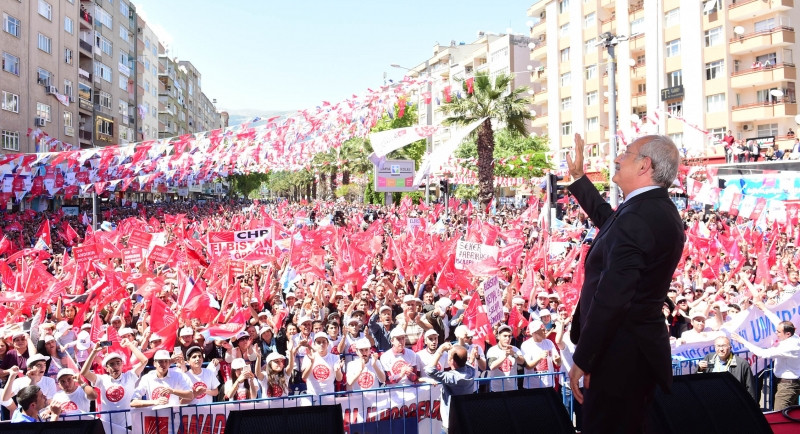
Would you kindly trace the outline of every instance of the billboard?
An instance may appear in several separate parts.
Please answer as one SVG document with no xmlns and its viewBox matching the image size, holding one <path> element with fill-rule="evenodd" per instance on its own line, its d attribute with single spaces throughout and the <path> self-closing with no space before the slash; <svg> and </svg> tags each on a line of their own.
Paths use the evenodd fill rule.
<svg viewBox="0 0 800 434">
<path fill-rule="evenodd" d="M 387 160 L 378 165 L 374 165 L 374 188 L 376 192 L 406 192 L 415 191 L 416 189 L 413 185 L 415 173 L 415 162 L 412 160 Z"/>
</svg>

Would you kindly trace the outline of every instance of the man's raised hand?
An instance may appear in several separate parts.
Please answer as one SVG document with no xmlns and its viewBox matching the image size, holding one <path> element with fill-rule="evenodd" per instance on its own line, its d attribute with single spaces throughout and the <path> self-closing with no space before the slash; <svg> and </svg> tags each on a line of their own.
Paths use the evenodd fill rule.
<svg viewBox="0 0 800 434">
<path fill-rule="evenodd" d="M 585 143 L 580 134 L 576 133 L 575 135 L 574 144 L 572 155 L 568 153 L 566 158 L 567 160 L 567 164 L 570 175 L 574 181 L 584 176 L 583 163 L 584 165 L 584 153 Z"/>
</svg>

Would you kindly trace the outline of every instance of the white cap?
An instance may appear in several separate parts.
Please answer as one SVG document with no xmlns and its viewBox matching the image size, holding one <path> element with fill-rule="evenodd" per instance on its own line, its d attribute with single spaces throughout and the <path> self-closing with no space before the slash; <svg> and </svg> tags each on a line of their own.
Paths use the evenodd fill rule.
<svg viewBox="0 0 800 434">
<path fill-rule="evenodd" d="M 182 328 L 181 328 L 179 336 L 181 337 L 188 336 L 193 336 L 194 334 L 194 330 L 190 327 L 184 327 Z"/>
<path fill-rule="evenodd" d="M 79 350 L 84 351 L 90 348 L 92 343 L 90 333 L 84 330 L 79 333 L 77 337 L 78 337 L 78 341 L 76 346 Z"/>
<path fill-rule="evenodd" d="M 45 343 L 45 344 L 50 342 L 51 341 L 55 341 L 55 340 L 54 336 L 50 335 L 46 335 L 43 339 Z"/>
<path fill-rule="evenodd" d="M 406 336 L 406 334 L 405 330 L 400 327 L 396 327 L 391 331 L 390 335 L 390 339 L 401 336 Z"/>
<path fill-rule="evenodd" d="M 382 305 L 379 309 L 379 313 L 381 313 L 385 310 L 392 311 L 392 308 L 390 306 L 386 305 Z"/>
<path fill-rule="evenodd" d="M 236 334 L 234 339 L 237 340 L 244 338 L 248 338 L 250 334 L 243 330 Z"/>
<path fill-rule="evenodd" d="M 67 331 L 71 329 L 71 328 L 70 324 L 66 321 L 61 321 L 56 324 L 56 333 L 60 335 L 64 335 Z"/>
<path fill-rule="evenodd" d="M 306 322 L 312 322 L 312 320 L 310 317 L 306 316 L 303 316 L 299 318 L 297 322 L 298 325 L 302 324 Z"/>
<path fill-rule="evenodd" d="M 313 340 L 314 342 L 321 338 L 323 338 L 329 341 L 330 341 L 330 338 L 328 334 L 323 332 L 319 332 L 321 333 L 315 333 L 313 337 Z"/>
<path fill-rule="evenodd" d="M 426 339 L 430 336 L 437 336 L 439 335 L 437 331 L 431 328 L 432 329 L 428 329 L 424 334 L 424 336 Z"/>
<path fill-rule="evenodd" d="M 253 297 L 250 300 L 250 304 L 254 303 L 258 303 L 260 301 L 257 298 Z"/>
<path fill-rule="evenodd" d="M 168 360 L 172 359 L 168 351 L 164 349 L 156 351 L 156 352 L 154 356 L 154 360 Z"/>
<path fill-rule="evenodd" d="M 77 375 L 73 369 L 69 368 L 63 368 L 58 372 L 57 377 L 57 381 L 63 376 L 68 375 L 77 376 Z"/>
<path fill-rule="evenodd" d="M 266 311 L 263 311 L 258 314 L 259 317 L 264 316 L 270 317 L 268 316 L 270 316 L 270 312 Z"/>
<path fill-rule="evenodd" d="M 528 331 L 531 333 L 544 329 L 544 325 L 542 321 L 538 320 L 532 320 L 528 325 Z"/>
<path fill-rule="evenodd" d="M 149 342 L 153 342 L 159 340 L 163 340 L 163 338 L 157 334 L 152 334 L 149 339 Z"/>
<path fill-rule="evenodd" d="M 354 344 L 355 349 L 367 349 L 371 348 L 371 346 L 370 341 L 366 338 L 361 338 L 357 340 L 356 340 Z"/>
<path fill-rule="evenodd" d="M 26 365 L 29 367 L 34 363 L 35 363 L 39 361 L 45 361 L 45 362 L 51 358 L 47 356 L 43 356 L 42 354 L 35 354 L 27 359 Z"/>
<path fill-rule="evenodd" d="M 540 318 L 544 316 L 552 316 L 552 313 L 548 310 L 550 309 L 541 309 L 540 311 L 539 309 L 539 314 L 538 314 Z"/>
<path fill-rule="evenodd" d="M 270 363 L 271 361 L 285 359 L 286 357 L 275 351 L 272 351 L 267 357 L 265 361 L 266 364 Z"/>
<path fill-rule="evenodd" d="M 461 338 L 469 336 L 474 336 L 474 332 L 470 330 L 467 326 L 462 324 L 457 327 L 456 328 L 454 332 L 454 333 L 457 338 Z"/>
<path fill-rule="evenodd" d="M 525 301 L 524 298 L 517 296 L 515 297 L 513 297 L 512 302 L 514 304 L 520 304 L 520 305 L 524 304 Z"/>
<path fill-rule="evenodd" d="M 701 318 L 705 319 L 706 317 L 703 313 L 703 312 L 699 310 L 695 310 L 695 311 L 690 312 L 690 318 L 693 319 L 697 318 Z"/>
<path fill-rule="evenodd" d="M 111 322 L 116 321 L 122 321 L 122 317 L 118 315 L 116 315 L 111 318 Z"/>
<path fill-rule="evenodd" d="M 243 358 L 237 358 L 232 361 L 231 365 L 231 369 L 234 370 L 239 369 L 243 369 L 246 365 L 246 363 Z"/>
<path fill-rule="evenodd" d="M 118 330 L 118 334 L 119 336 L 123 336 L 128 334 L 133 335 L 135 334 L 133 330 L 134 329 L 132 329 L 128 327 L 123 327 Z"/>
<path fill-rule="evenodd" d="M 403 303 L 406 304 L 413 302 L 421 303 L 421 300 L 413 295 L 411 294 L 406 294 L 403 298 Z"/>
<path fill-rule="evenodd" d="M 449 308 L 452 304 L 452 300 L 451 299 L 446 297 L 442 297 L 436 302 L 436 306 L 440 307 L 441 309 L 445 309 Z"/>
<path fill-rule="evenodd" d="M 274 332 L 271 326 L 269 325 L 265 325 L 261 327 L 260 326 L 257 330 L 257 333 L 259 336 L 265 332 L 267 331 L 271 331 Z"/>
<path fill-rule="evenodd" d="M 111 360 L 118 359 L 123 360 L 123 358 L 120 354 L 113 352 L 108 354 L 104 357 L 102 362 L 102 366 L 106 366 Z"/>
</svg>

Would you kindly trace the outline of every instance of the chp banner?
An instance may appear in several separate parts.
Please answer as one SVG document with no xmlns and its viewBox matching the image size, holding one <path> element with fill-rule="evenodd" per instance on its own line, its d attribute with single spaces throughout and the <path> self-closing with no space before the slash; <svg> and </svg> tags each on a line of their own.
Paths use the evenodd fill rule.
<svg viewBox="0 0 800 434">
<path fill-rule="evenodd" d="M 273 233 L 271 228 L 260 228 L 241 231 L 209 232 L 207 242 L 209 253 L 214 258 L 226 257 L 230 259 L 237 260 L 241 259 L 256 250 L 259 246 L 263 246 L 267 243 L 272 243 Z"/>
</svg>

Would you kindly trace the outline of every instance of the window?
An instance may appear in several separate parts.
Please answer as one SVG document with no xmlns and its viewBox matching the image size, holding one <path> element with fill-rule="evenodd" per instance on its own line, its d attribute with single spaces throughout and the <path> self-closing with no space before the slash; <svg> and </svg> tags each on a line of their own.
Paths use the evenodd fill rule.
<svg viewBox="0 0 800 434">
<path fill-rule="evenodd" d="M 637 95 L 642 95 L 646 93 L 646 83 L 641 83 L 637 84 Z"/>
<path fill-rule="evenodd" d="M 561 133 L 563 136 L 567 136 L 572 134 L 572 122 L 565 122 L 561 124 Z"/>
<path fill-rule="evenodd" d="M 489 60 L 493 63 L 500 61 L 504 61 L 508 58 L 509 52 L 508 47 L 504 47 L 492 53 L 491 54 L 491 60 Z"/>
<path fill-rule="evenodd" d="M 706 63 L 705 67 L 706 75 L 706 80 L 710 80 L 722 77 L 723 73 L 724 63 L 723 59 L 717 61 Z"/>
<path fill-rule="evenodd" d="M 597 67 L 596 63 L 591 65 L 587 66 L 585 70 L 585 76 L 587 80 L 598 77 L 597 76 Z"/>
<path fill-rule="evenodd" d="M 597 40 L 596 38 L 592 38 L 586 41 L 585 42 L 585 52 L 590 53 L 597 50 Z"/>
<path fill-rule="evenodd" d="M 121 39 L 130 44 L 130 34 L 128 30 L 128 29 L 121 25 L 120 26 L 119 35 Z"/>
<path fill-rule="evenodd" d="M 667 110 L 671 115 L 678 116 L 682 116 L 682 104 L 683 100 L 681 99 L 679 100 L 674 100 L 667 103 Z"/>
<path fill-rule="evenodd" d="M 754 22 L 754 32 L 762 32 L 772 30 L 776 26 L 775 21 L 775 17 L 767 19 L 760 21 Z"/>
<path fill-rule="evenodd" d="M 102 36 L 98 32 L 95 36 L 96 42 L 95 40 L 95 45 L 102 50 L 102 52 L 110 56 L 114 55 L 113 54 L 113 47 L 110 41 Z"/>
<path fill-rule="evenodd" d="M 559 12 L 560 13 L 564 13 L 568 11 L 569 5 L 569 0 L 560 0 L 558 4 Z"/>
<path fill-rule="evenodd" d="M 594 131 L 598 129 L 599 127 L 599 117 L 595 116 L 587 119 L 587 128 L 586 126 L 587 131 Z"/>
<path fill-rule="evenodd" d="M 119 74 L 118 81 L 119 88 L 125 91 L 129 90 L 128 89 L 128 78 L 122 74 Z"/>
<path fill-rule="evenodd" d="M 571 107 L 571 97 L 561 98 L 561 110 L 569 110 Z"/>
<path fill-rule="evenodd" d="M 569 32 L 569 23 L 564 23 L 566 24 L 561 25 L 559 29 L 559 35 L 560 37 L 564 37 L 568 36 Z"/>
<path fill-rule="evenodd" d="M 2 65 L 4 71 L 17 75 L 19 75 L 19 58 L 8 53 L 3 52 L 3 56 Z"/>
<path fill-rule="evenodd" d="M 144 85 L 145 93 L 149 93 L 150 91 L 150 82 L 148 80 L 144 80 Z"/>
<path fill-rule="evenodd" d="M 724 111 L 726 110 L 725 103 L 725 93 L 719 93 L 721 94 L 710 95 L 706 97 L 706 113 L 710 113 Z"/>
<path fill-rule="evenodd" d="M 64 79 L 64 94 L 69 97 L 73 97 L 73 85 L 72 81 Z"/>
<path fill-rule="evenodd" d="M 5 150 L 15 151 L 19 151 L 19 132 L 14 132 L 6 130 L 2 130 L 2 148 Z"/>
<path fill-rule="evenodd" d="M 149 38 L 145 37 L 145 51 L 149 50 L 151 46 L 151 43 Z"/>
<path fill-rule="evenodd" d="M 112 30 L 113 26 L 113 21 L 111 15 L 103 9 L 98 5 L 95 9 L 95 19 L 98 21 L 110 30 Z"/>
<path fill-rule="evenodd" d="M 52 39 L 41 33 L 38 33 L 38 48 L 43 51 L 49 53 L 51 53 L 52 43 Z"/>
<path fill-rule="evenodd" d="M 52 73 L 42 68 L 38 68 L 37 75 L 37 83 L 41 85 L 48 86 L 49 86 L 53 83 L 51 83 L 52 77 Z"/>
<path fill-rule="evenodd" d="M 120 6 L 120 11 L 123 16 L 126 17 L 130 16 L 130 10 L 128 4 L 122 1 L 119 2 Z"/>
<path fill-rule="evenodd" d="M 5 13 L 3 15 L 3 30 L 8 33 L 16 37 L 20 37 L 20 21 L 17 19 Z"/>
<path fill-rule="evenodd" d="M 773 123 L 771 124 L 764 124 L 756 126 L 757 132 L 757 137 L 774 136 L 778 135 L 778 123 Z"/>
<path fill-rule="evenodd" d="M 704 32 L 705 43 L 705 47 L 709 47 L 718 45 L 723 42 L 722 33 L 722 27 L 720 26 L 708 30 Z"/>
<path fill-rule="evenodd" d="M 679 149 L 683 148 L 682 137 L 683 139 L 683 134 L 681 133 L 672 133 L 674 134 L 669 134 L 668 136 L 673 142 L 676 146 Z"/>
<path fill-rule="evenodd" d="M 3 91 L 2 109 L 10 112 L 19 113 L 19 96 L 15 94 L 5 91 Z"/>
<path fill-rule="evenodd" d="M 64 16 L 64 28 L 66 32 L 70 34 L 74 34 L 74 21 L 69 17 Z"/>
<path fill-rule="evenodd" d="M 73 127 L 73 120 L 72 113 L 68 111 L 64 111 L 63 114 L 64 122 L 64 126 L 67 127 Z"/>
<path fill-rule="evenodd" d="M 64 54 L 64 58 L 65 62 L 66 63 L 71 65 L 72 63 L 73 57 L 73 53 L 71 49 L 69 48 L 65 48 Z"/>
<path fill-rule="evenodd" d="M 586 102 L 587 106 L 591 106 L 597 104 L 598 100 L 598 92 L 596 91 L 591 91 L 586 94 Z"/>
<path fill-rule="evenodd" d="M 683 85 L 682 84 L 682 70 L 677 70 L 675 71 L 669 72 L 667 75 L 667 82 L 669 87 L 674 87 Z"/>
<path fill-rule="evenodd" d="M 565 49 L 560 50 L 560 61 L 563 62 L 567 62 L 569 61 L 570 53 L 570 47 L 563 48 Z"/>
<path fill-rule="evenodd" d="M 633 21 L 630 25 L 631 32 L 631 36 L 635 36 L 641 34 L 645 32 L 644 25 L 644 18 L 640 18 L 638 19 Z"/>
<path fill-rule="evenodd" d="M 566 72 L 560 75 L 560 86 L 562 87 L 571 86 L 571 74 L 570 72 Z"/>
<path fill-rule="evenodd" d="M 591 12 L 584 17 L 584 28 L 587 28 L 596 24 L 596 14 L 595 12 Z"/>
<path fill-rule="evenodd" d="M 99 117 L 96 119 L 97 131 L 99 134 L 103 134 L 111 136 L 113 135 L 113 123 L 109 120 Z"/>
<path fill-rule="evenodd" d="M 756 57 L 756 61 L 760 63 L 762 65 L 767 65 L 767 62 L 769 62 L 769 65 L 775 66 L 777 57 L 775 52 L 772 53 L 770 53 L 762 55 Z"/>
<path fill-rule="evenodd" d="M 50 122 L 51 120 L 51 106 L 43 103 L 38 103 L 37 101 L 37 109 L 36 116 L 40 118 L 43 118 L 45 121 Z"/>
<path fill-rule="evenodd" d="M 108 66 L 96 60 L 94 65 L 95 75 L 110 83 L 112 79 L 112 70 Z"/>
<path fill-rule="evenodd" d="M 703 7 L 703 14 L 705 15 L 709 15 L 717 11 L 722 9 L 722 0 L 709 0 L 704 3 L 704 5 L 708 5 L 708 4 L 713 2 L 714 6 L 710 8 Z"/>
<path fill-rule="evenodd" d="M 104 91 L 100 91 L 95 93 L 95 103 L 107 109 L 111 110 L 111 99 L 112 101 L 111 95 Z"/>
<path fill-rule="evenodd" d="M 38 13 L 45 18 L 49 20 L 52 20 L 52 6 L 47 2 L 43 0 L 39 0 L 38 3 Z"/>
<path fill-rule="evenodd" d="M 680 24 L 680 8 L 676 8 L 666 12 L 664 18 L 664 24 L 666 28 Z"/>
<path fill-rule="evenodd" d="M 646 56 L 645 54 L 641 54 L 636 57 L 636 66 L 640 66 L 645 65 L 646 61 Z"/>
<path fill-rule="evenodd" d="M 771 88 L 769 89 L 764 89 L 756 91 L 757 101 L 758 103 L 762 103 L 777 102 L 777 98 L 771 95 L 772 90 L 777 90 L 777 88 Z"/>
<path fill-rule="evenodd" d="M 666 57 L 672 57 L 680 55 L 680 39 L 676 39 L 666 43 Z"/>
</svg>

